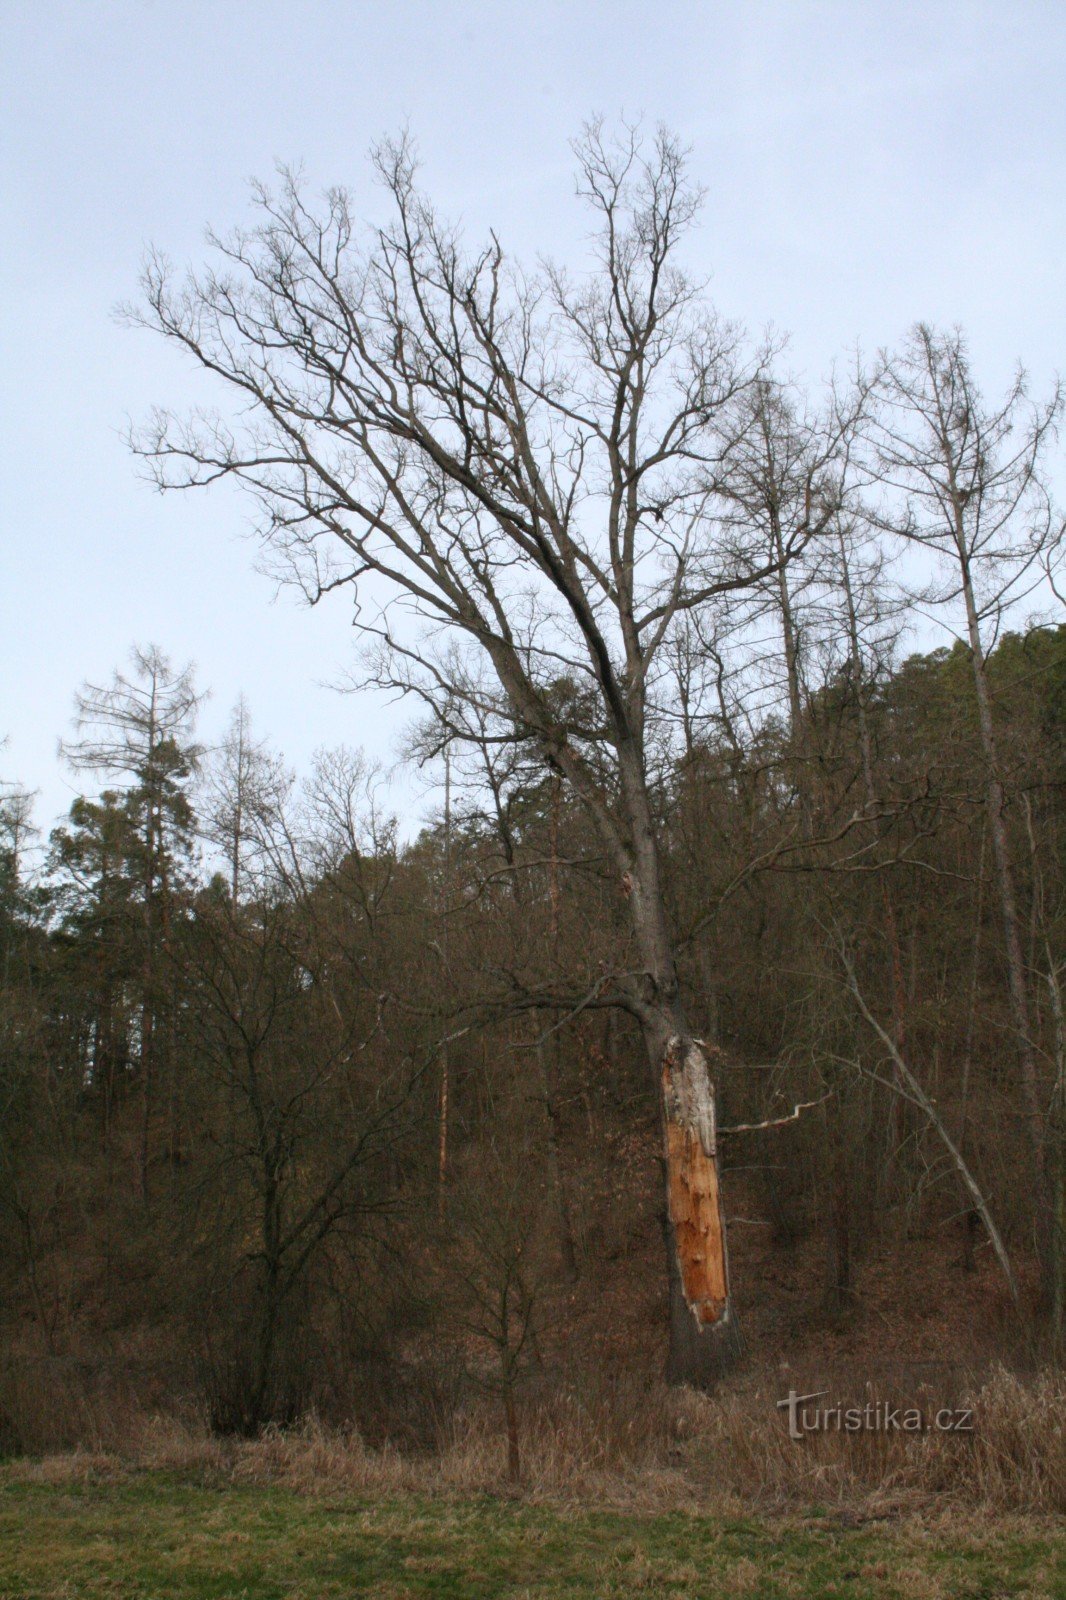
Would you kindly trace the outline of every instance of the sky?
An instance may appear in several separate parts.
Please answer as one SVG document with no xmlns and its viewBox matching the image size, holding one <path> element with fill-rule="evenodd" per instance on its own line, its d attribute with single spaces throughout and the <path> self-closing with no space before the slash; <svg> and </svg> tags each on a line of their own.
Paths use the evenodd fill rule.
<svg viewBox="0 0 1066 1600">
<path fill-rule="evenodd" d="M 180 264 L 205 260 L 204 230 L 249 220 L 249 180 L 300 163 L 312 188 L 349 186 L 367 216 L 378 206 L 365 156 L 374 140 L 408 126 L 421 151 L 426 189 L 475 238 L 492 225 L 511 252 L 525 258 L 579 251 L 586 225 L 574 196 L 569 142 L 591 114 L 666 122 L 692 147 L 692 169 L 708 191 L 703 220 L 686 256 L 726 316 L 790 334 L 790 365 L 815 384 L 856 340 L 869 350 L 897 342 L 915 319 L 964 326 L 985 391 L 1001 389 L 1020 358 L 1041 390 L 1062 365 L 1066 328 L 1066 6 L 1056 3 L 757 0 L 354 0 L 0 1 L 0 450 L 0 777 L 38 790 L 37 822 L 46 832 L 80 787 L 56 756 L 81 680 L 105 681 L 135 643 L 155 642 L 213 692 L 200 720 L 204 741 L 218 740 L 239 692 L 247 695 L 256 727 L 302 772 L 316 747 L 354 744 L 391 769 L 400 757 L 407 711 L 373 695 L 341 696 L 332 688 L 353 658 L 352 610 L 342 594 L 312 610 L 257 571 L 247 506 L 233 490 L 161 497 L 141 479 L 122 434 L 152 406 L 212 403 L 207 384 L 155 336 L 120 326 L 115 306 L 136 296 L 140 260 L 152 243 Z M 409 769 L 395 767 L 392 802 L 409 833 L 434 797 Z"/>
</svg>

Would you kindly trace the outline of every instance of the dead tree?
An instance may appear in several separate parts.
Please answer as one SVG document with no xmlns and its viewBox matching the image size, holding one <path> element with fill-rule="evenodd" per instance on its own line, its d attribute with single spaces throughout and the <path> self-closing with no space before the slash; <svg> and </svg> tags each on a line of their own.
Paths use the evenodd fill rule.
<svg viewBox="0 0 1066 1600">
<path fill-rule="evenodd" d="M 597 221 L 590 268 L 576 276 L 550 265 L 529 277 L 509 263 L 495 235 L 473 255 L 418 190 L 410 146 L 385 144 L 375 154 L 393 220 L 359 237 L 348 196 L 332 190 L 316 211 L 289 177 L 278 194 L 257 190 L 258 227 L 214 241 L 222 266 L 176 283 L 161 256 L 149 259 L 138 320 L 180 346 L 230 392 L 231 420 L 200 414 L 185 422 L 161 411 L 133 443 L 164 487 L 237 479 L 253 492 L 265 543 L 313 602 L 336 587 L 355 592 L 357 623 L 390 679 L 444 700 L 481 692 L 474 657 L 489 668 L 495 705 L 589 809 L 613 862 L 632 932 L 632 966 L 604 978 L 595 1002 L 623 1005 L 638 1019 L 661 1106 L 666 1170 L 671 1311 L 669 1371 L 677 1381 L 711 1382 L 737 1347 L 718 1176 L 714 1092 L 707 1058 L 684 1013 L 660 869 L 659 828 L 645 754 L 659 724 L 656 693 L 661 652 L 682 615 L 771 578 L 834 513 L 828 476 L 807 483 L 804 512 L 778 553 L 757 547 L 718 513 L 723 407 L 760 369 L 674 260 L 700 204 L 676 141 L 660 131 L 648 149 L 631 130 L 614 143 L 592 124 L 576 146 L 579 191 Z M 579 686 L 578 713 L 562 714 L 550 688 L 563 675 Z"/>
</svg>

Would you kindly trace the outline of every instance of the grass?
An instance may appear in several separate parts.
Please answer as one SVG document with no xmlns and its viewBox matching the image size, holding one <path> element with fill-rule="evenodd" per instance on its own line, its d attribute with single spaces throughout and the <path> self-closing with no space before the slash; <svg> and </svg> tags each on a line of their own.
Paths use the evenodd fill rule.
<svg viewBox="0 0 1066 1600">
<path fill-rule="evenodd" d="M 276 1484 L 206 1483 L 189 1475 L 158 1470 L 48 1479 L 39 1468 L 14 1463 L 0 1475 L 0 1598 L 6 1600 L 316 1600 L 365 1595 L 381 1600 L 530 1600 L 740 1596 L 773 1597 L 897 1597 L 901 1600 L 999 1600 L 1005 1596 L 1059 1600 L 1066 1595 L 1066 1536 L 1051 1518 L 940 1518 L 936 1524 L 861 1522 L 821 1512 L 779 1519 L 597 1509 L 486 1496 L 394 1495 L 380 1499 L 334 1491 L 304 1493 Z"/>
</svg>

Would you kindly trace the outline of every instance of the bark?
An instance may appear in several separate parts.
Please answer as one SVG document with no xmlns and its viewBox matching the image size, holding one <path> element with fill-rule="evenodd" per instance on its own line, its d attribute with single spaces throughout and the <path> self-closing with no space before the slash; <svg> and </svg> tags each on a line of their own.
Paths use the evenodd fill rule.
<svg viewBox="0 0 1066 1600">
<path fill-rule="evenodd" d="M 666 1231 L 670 1282 L 670 1342 L 667 1379 L 702 1386 L 714 1385 L 740 1353 L 740 1339 L 729 1291 L 727 1234 L 722 1202 L 717 1148 L 715 1098 L 705 1051 L 699 1041 L 673 1034 L 661 1055 L 662 1110 L 666 1201 Z"/>
<path fill-rule="evenodd" d="M 727 1245 L 718 1166 L 714 1093 L 706 1051 L 684 1023 L 673 947 L 668 930 L 652 816 L 640 743 L 630 738 L 619 741 L 618 760 L 629 864 L 622 878 L 643 970 L 643 988 L 639 1008 L 648 1060 L 660 1106 L 665 1194 L 664 1223 L 670 1302 L 667 1378 L 671 1382 L 711 1388 L 739 1355 L 740 1342 L 729 1294 Z"/>
<path fill-rule="evenodd" d="M 706 1049 L 685 1024 L 661 885 L 658 858 L 641 754 L 634 746 L 619 750 L 619 768 L 633 854 L 633 870 L 625 875 L 633 929 L 644 966 L 645 994 L 640 1010 L 647 1053 L 661 1110 L 665 1200 L 665 1223 L 670 1301 L 668 1381 L 700 1387 L 712 1387 L 740 1355 L 741 1343 L 729 1291 L 728 1257 L 716 1136 L 715 1096 Z"/>
</svg>

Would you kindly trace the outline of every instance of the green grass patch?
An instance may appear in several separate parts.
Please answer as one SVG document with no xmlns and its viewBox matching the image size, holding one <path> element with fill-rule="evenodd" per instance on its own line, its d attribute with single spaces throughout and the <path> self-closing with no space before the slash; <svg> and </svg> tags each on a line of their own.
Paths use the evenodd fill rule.
<svg viewBox="0 0 1066 1600">
<path fill-rule="evenodd" d="M 277 1486 L 212 1485 L 158 1472 L 55 1485 L 14 1470 L 0 1484 L 0 1598 L 10 1600 L 317 1600 L 366 1595 L 382 1600 L 543 1600 L 686 1597 L 894 1597 L 900 1600 L 998 1600 L 1008 1597 L 1066 1598 L 1066 1537 L 1050 1524 L 974 1518 L 925 1531 L 918 1524 L 838 1526 L 829 1518 L 779 1520 L 565 1508 L 490 1497 L 369 1499 L 330 1492 L 303 1495 Z"/>
</svg>

